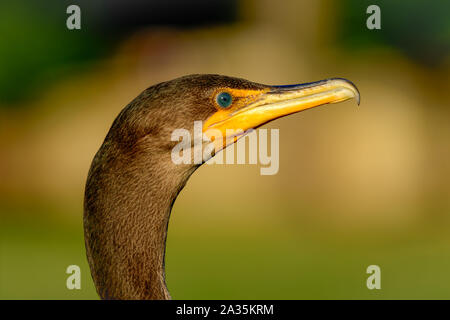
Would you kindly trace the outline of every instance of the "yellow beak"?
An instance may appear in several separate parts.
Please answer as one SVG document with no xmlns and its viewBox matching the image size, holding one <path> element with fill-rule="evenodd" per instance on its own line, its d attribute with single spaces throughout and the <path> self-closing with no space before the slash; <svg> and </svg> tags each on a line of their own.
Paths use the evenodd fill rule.
<svg viewBox="0 0 450 320">
<path fill-rule="evenodd" d="M 207 136 L 216 136 L 213 134 L 208 135 L 208 131 L 213 132 L 219 130 L 224 138 L 225 136 L 227 141 L 230 137 L 235 141 L 239 135 L 231 132 L 245 131 L 256 128 L 275 119 L 288 115 L 326 104 L 336 103 L 355 98 L 359 106 L 360 99 L 360 95 L 358 90 L 354 84 L 348 80 L 340 78 L 333 78 L 314 82 L 296 85 L 278 86 L 268 86 L 267 89 L 255 95 L 254 91 L 249 92 L 249 96 L 254 97 L 249 103 L 237 109 L 223 110 L 218 111 L 213 115 L 204 123 L 203 130 Z M 234 141 L 229 141 L 225 143 L 224 147 L 229 144 Z"/>
</svg>

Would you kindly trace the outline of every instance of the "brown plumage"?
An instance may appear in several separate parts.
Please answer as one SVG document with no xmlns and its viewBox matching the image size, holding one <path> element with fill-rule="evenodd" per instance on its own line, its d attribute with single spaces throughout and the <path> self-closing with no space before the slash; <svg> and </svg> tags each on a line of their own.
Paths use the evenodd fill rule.
<svg viewBox="0 0 450 320">
<path fill-rule="evenodd" d="M 155 85 L 147 89 L 122 110 L 114 122 L 102 145 L 93 160 L 86 183 L 84 210 L 84 225 L 86 249 L 92 276 L 99 295 L 104 299 L 171 299 L 165 283 L 164 260 L 166 236 L 171 208 L 177 196 L 199 164 L 186 164 L 176 165 L 171 160 L 171 150 L 178 142 L 170 140 L 172 131 L 178 128 L 185 128 L 192 132 L 194 121 L 205 121 L 224 112 L 216 103 L 215 98 L 218 92 L 225 90 L 233 94 L 233 103 L 230 109 L 244 107 L 259 101 L 278 87 L 267 86 L 240 79 L 216 75 L 192 75 Z M 260 119 L 260 124 L 266 123 L 268 119 Z M 279 90 L 293 92 L 293 88 Z"/>
</svg>

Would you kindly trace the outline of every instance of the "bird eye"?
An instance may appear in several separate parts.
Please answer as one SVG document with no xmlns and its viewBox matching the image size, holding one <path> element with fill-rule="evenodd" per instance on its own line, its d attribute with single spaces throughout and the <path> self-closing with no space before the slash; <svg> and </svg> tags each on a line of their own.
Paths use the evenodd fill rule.
<svg viewBox="0 0 450 320">
<path fill-rule="evenodd" d="M 217 95 L 217 102 L 220 107 L 225 108 L 229 107 L 231 105 L 232 101 L 232 97 L 229 93 L 225 92 L 223 92 Z"/>
</svg>

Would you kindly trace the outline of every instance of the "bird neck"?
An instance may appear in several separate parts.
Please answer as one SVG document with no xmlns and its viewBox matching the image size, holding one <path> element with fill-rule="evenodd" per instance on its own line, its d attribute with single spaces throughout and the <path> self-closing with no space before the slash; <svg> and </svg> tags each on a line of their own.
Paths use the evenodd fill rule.
<svg viewBox="0 0 450 320">
<path fill-rule="evenodd" d="M 95 285 L 101 298 L 106 299 L 170 299 L 165 280 L 165 252 L 167 231 L 170 214 L 173 203 L 195 168 L 175 166 L 170 159 L 170 155 L 147 152 L 128 154 L 112 150 L 104 145 L 96 155 L 90 170 L 86 187 L 84 222 L 87 255 Z"/>
</svg>

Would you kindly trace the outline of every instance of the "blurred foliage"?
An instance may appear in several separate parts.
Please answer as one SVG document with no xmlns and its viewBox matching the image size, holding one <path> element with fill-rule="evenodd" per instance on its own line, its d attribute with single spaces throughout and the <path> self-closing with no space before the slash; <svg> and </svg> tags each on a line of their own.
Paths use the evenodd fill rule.
<svg viewBox="0 0 450 320">
<path fill-rule="evenodd" d="M 54 6 L 48 5 L 38 5 L 34 2 L 21 0 L 0 2 L 0 59 L 1 63 L 0 72 L 0 106 L 4 107 L 13 102 L 23 99 L 29 98 L 40 89 L 43 84 L 56 80 L 62 75 L 66 76 L 89 62 L 93 61 L 108 50 L 110 43 L 107 37 L 99 38 L 83 29 L 72 32 L 66 28 L 66 8 L 63 1 Z"/>
<path fill-rule="evenodd" d="M 337 43 L 342 43 L 350 50 L 365 49 L 369 50 L 374 47 L 382 45 L 387 45 L 398 49 L 404 54 L 422 64 L 433 67 L 440 66 L 450 55 L 450 21 L 449 17 L 450 7 L 450 1 L 444 0 L 429 1 L 419 0 L 402 1 L 398 0 L 346 0 L 339 3 L 340 13 L 340 19 L 337 24 L 340 28 Z M 381 8 L 381 30 L 370 30 L 365 27 L 368 14 L 362 14 L 368 6 L 375 4 Z"/>
<path fill-rule="evenodd" d="M 0 107 L 6 107 L 10 104 L 30 97 L 44 86 L 79 70 L 100 57 L 111 53 L 111 49 L 122 40 L 124 36 L 146 25 L 194 26 L 235 20 L 236 1 L 217 1 L 213 2 L 201 0 L 190 1 L 189 3 L 177 0 L 163 1 L 95 1 L 58 1 L 32 2 L 25 0 L 7 0 L 0 2 L 0 71 Z M 71 4 L 78 4 L 81 9 L 82 30 L 68 30 L 66 26 L 66 8 Z"/>
<path fill-rule="evenodd" d="M 120 42 L 122 36 L 146 25 L 166 25 L 182 27 L 197 26 L 235 21 L 237 17 L 237 1 L 218 1 L 212 2 L 201 0 L 192 1 L 188 3 L 178 0 L 145 2 L 137 0 L 124 2 L 112 1 L 77 1 L 82 9 L 82 30 L 69 31 L 65 26 L 67 16 L 66 7 L 73 2 L 65 1 L 30 2 L 25 0 L 7 1 L 0 2 L 0 62 L 0 107 L 6 107 L 12 103 L 28 98 L 40 90 L 42 86 L 85 67 L 98 58 L 108 54 L 116 43 Z M 450 50 L 450 20 L 447 15 L 450 10 L 450 2 L 446 0 L 429 2 L 421 0 L 403 1 L 380 0 L 376 1 L 346 0 L 340 3 L 339 42 L 349 49 L 369 49 L 374 46 L 387 45 L 400 49 L 406 55 L 424 64 L 431 66 L 438 66 L 448 57 Z M 363 14 L 369 4 L 379 4 L 382 12 L 382 30 L 368 30 L 365 26 L 367 15 Z"/>
<path fill-rule="evenodd" d="M 342 234 L 325 230 L 312 232 L 308 227 L 271 224 L 260 222 L 253 224 L 254 230 L 247 229 L 248 223 L 241 224 L 241 217 L 219 219 L 208 225 L 184 211 L 185 218 L 179 217 L 172 219 L 169 232 L 167 254 L 167 283 L 174 299 L 414 299 L 450 299 L 450 287 L 442 284 L 450 282 L 450 237 L 423 229 L 418 232 L 385 232 L 381 238 L 370 233 Z M 3 220 L 0 226 L 0 299 L 98 299 L 89 271 L 85 254 L 81 221 L 71 222 L 45 217 L 48 212 L 41 213 L 35 212 L 35 218 L 21 216 L 17 211 L 16 218 Z M 372 264 L 382 265 L 381 290 L 366 290 L 366 267 Z M 66 267 L 76 263 L 81 269 L 81 290 L 66 290 Z"/>
</svg>

